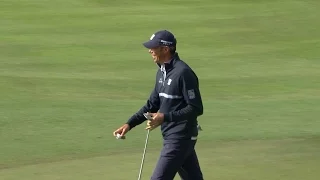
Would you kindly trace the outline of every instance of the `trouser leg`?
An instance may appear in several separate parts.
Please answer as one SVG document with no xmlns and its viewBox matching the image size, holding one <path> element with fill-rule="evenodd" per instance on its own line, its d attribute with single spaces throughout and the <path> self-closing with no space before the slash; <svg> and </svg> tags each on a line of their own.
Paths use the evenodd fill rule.
<svg viewBox="0 0 320 180">
<path fill-rule="evenodd" d="M 181 167 L 178 172 L 182 180 L 203 180 L 203 176 L 199 163 L 197 156 L 196 151 L 193 149 L 189 156 L 187 157 Z"/>
<path fill-rule="evenodd" d="M 180 168 L 181 168 L 185 161 L 188 156 L 193 152 L 194 144 L 191 140 L 181 140 L 177 141 L 164 141 L 164 145 L 161 152 L 159 159 L 152 175 L 151 180 L 173 180 L 173 179 Z"/>
</svg>

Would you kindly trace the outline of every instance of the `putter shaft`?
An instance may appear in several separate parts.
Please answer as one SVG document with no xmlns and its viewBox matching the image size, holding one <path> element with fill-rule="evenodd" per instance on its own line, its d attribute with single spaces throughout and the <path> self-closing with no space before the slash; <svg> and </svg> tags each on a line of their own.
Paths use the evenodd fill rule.
<svg viewBox="0 0 320 180">
<path fill-rule="evenodd" d="M 141 180 L 141 177 L 143 169 L 144 162 L 146 153 L 147 146 L 149 137 L 150 130 L 147 130 L 147 134 L 145 143 L 144 150 L 141 163 L 140 169 L 139 173 L 138 180 Z"/>
</svg>

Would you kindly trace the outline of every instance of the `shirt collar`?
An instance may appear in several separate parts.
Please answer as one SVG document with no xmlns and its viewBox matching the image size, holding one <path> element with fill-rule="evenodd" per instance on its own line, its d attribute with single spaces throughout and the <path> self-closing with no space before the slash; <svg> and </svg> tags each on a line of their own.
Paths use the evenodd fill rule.
<svg viewBox="0 0 320 180">
<path fill-rule="evenodd" d="M 175 53 L 170 61 L 167 62 L 163 64 L 159 64 L 158 62 L 158 65 L 161 71 L 166 71 L 171 70 L 174 66 L 174 65 L 177 60 L 181 60 L 180 59 L 178 55 L 178 53 Z"/>
</svg>

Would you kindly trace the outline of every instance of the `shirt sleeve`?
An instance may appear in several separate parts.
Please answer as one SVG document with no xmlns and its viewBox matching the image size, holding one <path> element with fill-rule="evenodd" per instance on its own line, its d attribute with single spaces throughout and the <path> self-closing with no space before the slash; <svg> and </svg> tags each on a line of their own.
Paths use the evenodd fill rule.
<svg viewBox="0 0 320 180">
<path fill-rule="evenodd" d="M 127 122 L 127 123 L 130 127 L 130 129 L 131 129 L 136 126 L 142 123 L 146 120 L 148 120 L 144 117 L 143 113 L 151 112 L 152 113 L 156 113 L 159 109 L 160 105 L 160 101 L 159 96 L 156 90 L 156 86 L 151 93 L 151 94 L 145 105 L 136 113 L 130 117 L 130 118 Z"/>
<path fill-rule="evenodd" d="M 184 120 L 192 118 L 194 119 L 203 114 L 203 107 L 201 95 L 199 88 L 199 82 L 197 77 L 195 73 L 190 69 L 185 69 L 180 77 L 179 81 L 181 88 L 182 93 L 184 100 L 187 104 L 187 106 L 186 107 L 179 110 L 164 114 L 164 121 L 175 121 Z"/>
</svg>

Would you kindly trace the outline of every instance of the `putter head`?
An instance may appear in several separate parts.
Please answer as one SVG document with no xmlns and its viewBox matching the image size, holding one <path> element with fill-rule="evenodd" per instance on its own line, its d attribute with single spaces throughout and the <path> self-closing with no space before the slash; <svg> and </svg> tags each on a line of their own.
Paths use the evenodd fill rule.
<svg viewBox="0 0 320 180">
<path fill-rule="evenodd" d="M 153 120 L 151 115 L 148 111 L 147 113 L 142 114 L 144 115 L 146 119 L 151 120 Z"/>
</svg>

